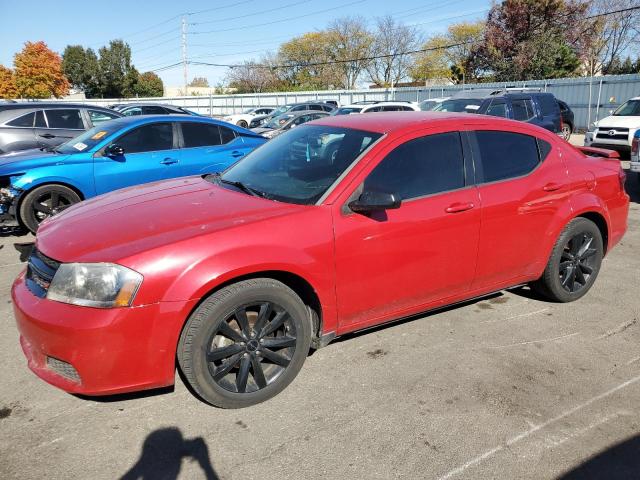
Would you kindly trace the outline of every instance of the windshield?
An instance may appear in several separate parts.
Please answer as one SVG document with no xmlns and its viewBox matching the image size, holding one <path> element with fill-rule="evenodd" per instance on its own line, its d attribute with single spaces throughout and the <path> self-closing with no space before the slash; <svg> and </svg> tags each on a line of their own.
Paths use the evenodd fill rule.
<svg viewBox="0 0 640 480">
<path fill-rule="evenodd" d="M 640 100 L 629 100 L 618 108 L 613 114 L 615 116 L 640 116 Z"/>
<path fill-rule="evenodd" d="M 56 147 L 54 151 L 58 153 L 69 154 L 74 154 L 90 150 L 109 136 L 120 129 L 121 126 L 119 122 L 108 121 L 101 124 Z"/>
<path fill-rule="evenodd" d="M 432 111 L 451 112 L 464 112 L 475 113 L 478 109 L 482 103 L 483 99 L 450 99 L 444 101 L 432 108 Z"/>
<path fill-rule="evenodd" d="M 362 109 L 362 107 L 342 107 L 337 109 L 332 112 L 332 115 L 346 115 L 360 113 Z"/>
<path fill-rule="evenodd" d="M 254 191 L 267 198 L 284 202 L 307 205 L 314 204 L 349 166 L 354 162 L 356 158 L 379 138 L 382 134 L 342 128 L 317 125 L 304 125 L 289 131 L 271 140 L 228 169 L 221 177 L 224 181 L 239 182 Z"/>
<path fill-rule="evenodd" d="M 266 128 L 277 129 L 283 126 L 295 116 L 294 114 L 284 114 L 273 118 L 267 122 L 264 126 Z"/>
<path fill-rule="evenodd" d="M 270 115 L 270 116 L 274 117 L 286 112 L 292 108 L 292 105 L 285 105 L 280 107 L 279 107 L 271 112 Z"/>
</svg>

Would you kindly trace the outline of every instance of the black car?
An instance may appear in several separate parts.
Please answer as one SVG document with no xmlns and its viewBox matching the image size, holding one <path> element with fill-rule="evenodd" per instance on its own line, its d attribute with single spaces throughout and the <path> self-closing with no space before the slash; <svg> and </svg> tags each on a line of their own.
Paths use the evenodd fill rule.
<svg viewBox="0 0 640 480">
<path fill-rule="evenodd" d="M 323 101 L 319 101 L 317 102 L 307 102 L 288 104 L 280 106 L 268 115 L 254 117 L 249 125 L 249 129 L 260 127 L 270 120 L 285 113 L 292 112 L 297 112 L 311 110 L 329 112 L 333 111 L 336 107 L 331 103 Z"/>
<path fill-rule="evenodd" d="M 115 110 L 126 116 L 149 115 L 157 115 L 178 114 L 199 116 L 199 114 L 182 107 L 167 104 L 147 103 L 131 103 L 129 104 L 121 104 L 114 107 Z"/>
<path fill-rule="evenodd" d="M 110 109 L 90 105 L 58 102 L 23 102 L 4 104 L 0 105 L 0 154 L 35 148 L 53 148 L 77 136 L 84 131 L 102 122 L 121 117 L 123 115 Z"/>
<path fill-rule="evenodd" d="M 570 137 L 574 130 L 575 122 L 574 117 L 574 113 L 566 102 L 559 100 L 558 101 L 562 118 L 562 135 L 565 140 L 569 140 Z"/>
<path fill-rule="evenodd" d="M 465 112 L 489 115 L 507 118 L 534 124 L 542 127 L 557 134 L 562 134 L 562 120 L 560 107 L 556 98 L 550 93 L 522 90 L 502 90 L 479 89 L 460 92 L 436 106 L 432 111 Z"/>
</svg>

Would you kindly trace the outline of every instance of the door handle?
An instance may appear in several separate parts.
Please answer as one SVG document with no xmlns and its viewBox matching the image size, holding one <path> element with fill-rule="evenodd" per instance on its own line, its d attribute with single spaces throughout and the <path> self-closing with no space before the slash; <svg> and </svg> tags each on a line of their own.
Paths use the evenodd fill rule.
<svg viewBox="0 0 640 480">
<path fill-rule="evenodd" d="M 166 157 L 168 158 L 164 158 L 160 163 L 164 165 L 169 165 L 174 164 L 178 162 L 178 160 L 174 158 Z"/>
<path fill-rule="evenodd" d="M 547 192 L 551 192 L 556 191 L 562 188 L 562 185 L 557 183 L 552 182 L 547 184 L 543 187 L 543 190 Z"/>
<path fill-rule="evenodd" d="M 232 157 L 237 158 L 242 157 L 244 154 L 244 152 L 237 151 L 233 151 L 231 154 Z"/>
<path fill-rule="evenodd" d="M 55 138 L 56 136 L 52 134 L 50 134 L 46 133 L 48 134 L 44 134 L 38 135 L 43 138 L 50 139 Z"/>
<path fill-rule="evenodd" d="M 465 203 L 456 202 L 447 207 L 445 210 L 446 213 L 457 213 L 465 211 L 472 209 L 475 205 L 471 202 Z"/>
</svg>

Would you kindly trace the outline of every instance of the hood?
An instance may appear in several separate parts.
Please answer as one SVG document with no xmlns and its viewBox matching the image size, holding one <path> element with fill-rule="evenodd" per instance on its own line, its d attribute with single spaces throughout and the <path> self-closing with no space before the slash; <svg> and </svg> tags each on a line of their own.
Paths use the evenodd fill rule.
<svg viewBox="0 0 640 480">
<path fill-rule="evenodd" d="M 257 128 L 252 128 L 251 131 L 255 133 L 260 134 L 267 132 L 269 132 L 275 130 L 271 128 L 259 127 L 255 127 Z"/>
<path fill-rule="evenodd" d="M 26 150 L 0 155 L 0 174 L 9 174 L 23 172 L 29 169 L 51 165 L 67 160 L 71 155 L 45 151 L 38 149 L 30 149 Z"/>
<path fill-rule="evenodd" d="M 596 122 L 597 128 L 608 127 L 613 127 L 636 128 L 640 128 L 640 117 L 636 116 L 608 116 Z"/>
<path fill-rule="evenodd" d="M 63 262 L 114 262 L 162 246 L 271 218 L 303 210 L 304 206 L 276 202 L 234 191 L 215 185 L 200 177 L 186 177 L 167 181 L 152 183 L 113 192 L 82 202 L 43 222 L 38 229 L 36 241 L 39 249 L 47 256 Z"/>
</svg>

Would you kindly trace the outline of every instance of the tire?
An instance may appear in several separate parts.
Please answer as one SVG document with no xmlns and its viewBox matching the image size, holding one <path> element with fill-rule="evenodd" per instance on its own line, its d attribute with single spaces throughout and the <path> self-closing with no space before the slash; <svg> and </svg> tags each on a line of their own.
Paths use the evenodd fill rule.
<svg viewBox="0 0 640 480">
<path fill-rule="evenodd" d="M 178 363 L 187 382 L 197 395 L 208 403 L 221 408 L 243 408 L 263 402 L 275 396 L 291 383 L 301 369 L 309 351 L 312 334 L 312 321 L 307 308 L 295 292 L 281 282 L 266 277 L 237 282 L 214 293 L 195 310 L 186 322 L 180 337 L 177 351 Z"/>
<path fill-rule="evenodd" d="M 76 203 L 80 202 L 82 199 L 75 191 L 68 187 L 56 184 L 51 184 L 38 187 L 28 192 L 22 201 L 19 208 L 19 221 L 23 225 L 30 231 L 35 234 L 40 223 L 45 219 Z"/>
<path fill-rule="evenodd" d="M 564 140 L 569 141 L 573 130 L 572 125 L 568 123 L 563 123 L 562 128 L 562 136 Z"/>
<path fill-rule="evenodd" d="M 550 300 L 563 303 L 577 300 L 587 293 L 595 281 L 599 272 L 604 252 L 602 236 L 597 226 L 591 221 L 585 218 L 579 217 L 568 223 L 559 237 L 555 244 L 542 277 L 531 285 L 532 289 Z"/>
<path fill-rule="evenodd" d="M 239 120 L 236 125 L 243 128 L 248 128 L 248 124 L 247 122 L 243 120 Z"/>
</svg>

